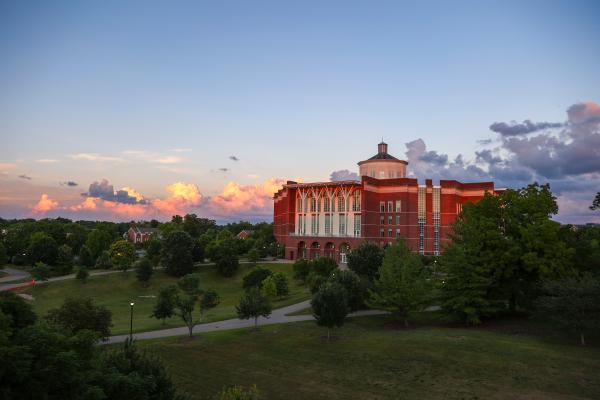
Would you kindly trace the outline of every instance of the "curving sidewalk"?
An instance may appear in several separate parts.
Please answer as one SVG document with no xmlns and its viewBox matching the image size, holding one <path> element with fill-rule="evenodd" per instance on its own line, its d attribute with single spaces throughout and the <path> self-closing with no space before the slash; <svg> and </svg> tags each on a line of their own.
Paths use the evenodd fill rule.
<svg viewBox="0 0 600 400">
<path fill-rule="evenodd" d="M 274 310 L 269 318 L 260 317 L 258 320 L 258 325 L 264 325 L 279 324 L 303 321 L 314 320 L 313 315 L 297 315 L 293 316 L 287 315 L 310 307 L 310 299 L 302 302 Z M 200 333 L 254 327 L 254 320 L 229 319 L 221 321 L 196 325 L 193 330 L 194 334 Z M 141 340 L 161 338 L 189 335 L 188 327 L 182 327 L 143 332 L 133 334 L 133 338 L 137 340 Z M 353 317 L 388 314 L 387 312 L 378 310 L 362 310 L 348 315 L 348 317 Z M 112 336 L 101 344 L 111 344 L 124 342 L 129 338 L 129 334 Z"/>
</svg>

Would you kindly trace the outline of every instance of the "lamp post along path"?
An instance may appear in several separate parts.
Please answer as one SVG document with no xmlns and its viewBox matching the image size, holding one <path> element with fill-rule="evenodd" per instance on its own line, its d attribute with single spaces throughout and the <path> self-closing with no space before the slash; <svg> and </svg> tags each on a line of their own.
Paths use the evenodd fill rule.
<svg viewBox="0 0 600 400">
<path fill-rule="evenodd" d="M 133 325 L 133 310 L 134 302 L 131 302 L 130 305 L 130 342 L 132 341 Z"/>
</svg>

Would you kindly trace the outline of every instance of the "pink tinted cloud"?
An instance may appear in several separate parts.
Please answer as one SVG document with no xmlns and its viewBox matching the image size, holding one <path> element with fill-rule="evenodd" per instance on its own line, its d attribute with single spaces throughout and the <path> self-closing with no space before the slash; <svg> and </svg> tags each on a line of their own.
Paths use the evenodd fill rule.
<svg viewBox="0 0 600 400">
<path fill-rule="evenodd" d="M 45 214 L 51 211 L 59 208 L 59 204 L 57 201 L 53 200 L 46 194 L 42 194 L 38 202 L 32 207 L 31 212 L 35 215 L 40 215 Z"/>
</svg>

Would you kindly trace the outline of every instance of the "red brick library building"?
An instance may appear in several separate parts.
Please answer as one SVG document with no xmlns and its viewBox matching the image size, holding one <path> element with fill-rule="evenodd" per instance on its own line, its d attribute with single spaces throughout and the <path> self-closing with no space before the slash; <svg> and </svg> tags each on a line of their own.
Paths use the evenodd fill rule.
<svg viewBox="0 0 600 400">
<path fill-rule="evenodd" d="M 387 152 L 387 143 L 378 144 L 378 154 L 359 163 L 360 181 L 301 183 L 290 181 L 274 195 L 274 235 L 279 244 L 285 247 L 286 259 L 331 257 L 345 264 L 348 252 L 362 241 L 367 240 L 383 245 L 402 237 L 412 250 L 427 255 L 439 255 L 449 239 L 450 226 L 465 203 L 478 201 L 488 192 L 495 193 L 494 182 L 463 183 L 453 180 L 442 180 L 435 186 L 430 178 L 420 185 L 417 179 L 406 177 L 407 162 L 394 157 Z"/>
</svg>

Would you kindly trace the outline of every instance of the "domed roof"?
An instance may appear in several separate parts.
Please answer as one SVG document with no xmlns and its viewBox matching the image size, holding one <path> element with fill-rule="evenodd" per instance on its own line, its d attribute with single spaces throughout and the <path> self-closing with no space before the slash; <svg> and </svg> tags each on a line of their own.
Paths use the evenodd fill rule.
<svg viewBox="0 0 600 400">
<path fill-rule="evenodd" d="M 375 155 L 366 160 L 362 161 L 358 163 L 359 165 L 366 162 L 370 161 L 383 160 L 396 161 L 407 164 L 407 162 L 403 160 L 398 159 L 387 152 L 387 147 L 388 147 L 387 143 L 386 143 L 382 141 L 378 145 L 378 153 Z"/>
</svg>

